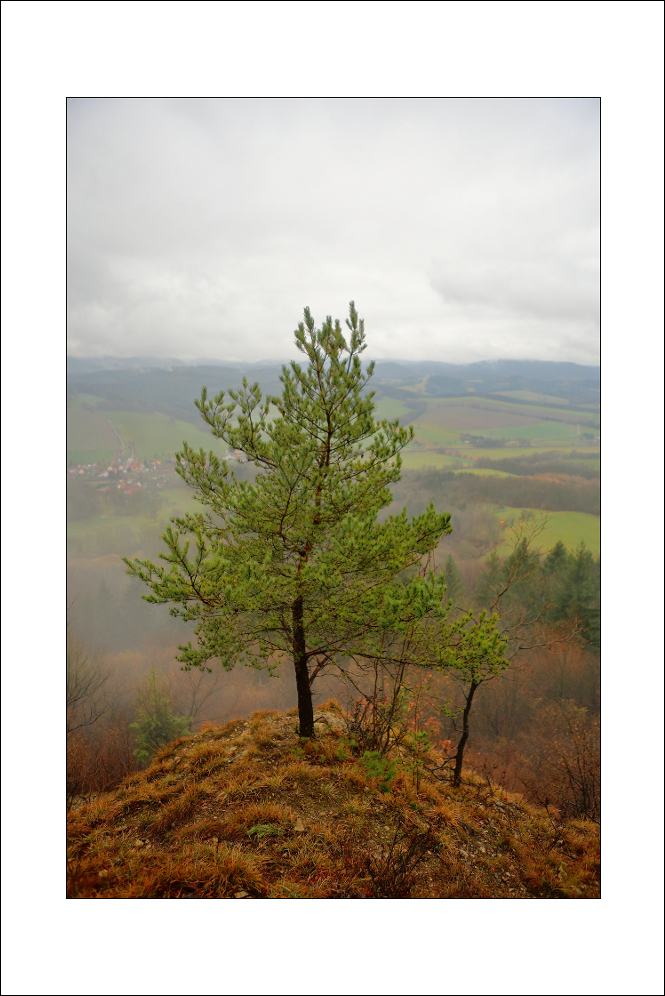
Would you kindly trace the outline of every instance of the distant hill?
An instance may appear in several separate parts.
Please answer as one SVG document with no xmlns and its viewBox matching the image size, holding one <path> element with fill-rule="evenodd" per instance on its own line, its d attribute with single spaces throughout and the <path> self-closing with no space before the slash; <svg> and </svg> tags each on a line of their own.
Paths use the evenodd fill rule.
<svg viewBox="0 0 665 996">
<path fill-rule="evenodd" d="M 418 362 L 377 360 L 371 387 L 380 396 L 392 397 L 418 407 L 418 398 L 467 396 L 472 393 L 478 396 L 507 399 L 516 404 L 546 403 L 553 407 L 590 406 L 599 404 L 600 367 L 568 363 L 522 360 L 484 361 L 462 365 L 428 361 Z M 68 398 L 87 395 L 103 399 L 105 410 L 159 411 L 181 419 L 199 421 L 193 402 L 204 384 L 211 394 L 241 386 L 244 376 L 251 382 L 258 381 L 264 393 L 281 393 L 280 377 L 282 364 L 272 362 L 245 364 L 210 361 L 185 362 L 168 358 L 159 359 L 150 357 L 120 358 L 69 358 L 67 374 Z"/>
<path fill-rule="evenodd" d="M 454 364 L 432 361 L 408 361 L 376 360 L 376 375 L 382 379 L 403 378 L 411 381 L 427 376 L 445 376 L 458 380 L 500 380 L 508 378 L 516 378 L 552 381 L 578 380 L 591 379 L 598 382 L 600 374 L 600 367 L 564 362 L 528 360 L 508 360 L 480 361 L 469 364 Z"/>
<path fill-rule="evenodd" d="M 547 399 L 547 403 L 555 407 L 559 404 L 570 406 L 595 404 L 599 403 L 600 381 L 600 367 L 568 363 L 521 360 L 497 360 L 461 365 L 433 362 L 417 362 L 377 361 L 374 381 L 385 393 L 405 401 L 407 396 L 400 392 L 418 382 L 421 386 L 421 395 L 429 397 L 461 397 L 473 393 L 480 396 L 507 396 L 513 403 L 538 403 L 542 399 Z"/>
<path fill-rule="evenodd" d="M 104 371 L 112 371 L 134 369 L 168 369 L 186 365 L 183 361 L 173 358 L 137 357 L 126 358 L 108 357 L 93 357 L 83 358 L 67 356 L 67 376 L 68 380 L 73 377 Z"/>
<path fill-rule="evenodd" d="M 104 410 L 160 412 L 182 420 L 200 423 L 200 417 L 193 403 L 194 399 L 200 397 L 201 389 L 205 384 L 211 397 L 223 390 L 240 388 L 245 375 L 252 383 L 258 380 L 264 393 L 282 392 L 278 377 L 282 367 L 262 365 L 240 367 L 229 365 L 218 365 L 158 367 L 144 367 L 137 362 L 136 366 L 114 369 L 110 367 L 93 370 L 68 370 L 67 383 L 68 402 L 80 395 L 87 395 L 102 399 Z"/>
<path fill-rule="evenodd" d="M 230 367 L 236 369 L 240 368 L 250 370 L 257 366 L 266 366 L 270 364 L 260 361 L 253 364 L 222 360 L 211 358 L 199 358 L 195 360 L 187 361 L 170 357 L 75 357 L 67 356 L 67 378 L 103 371 L 113 371 L 136 370 L 146 371 L 158 369 L 165 370 L 181 367 Z"/>
</svg>

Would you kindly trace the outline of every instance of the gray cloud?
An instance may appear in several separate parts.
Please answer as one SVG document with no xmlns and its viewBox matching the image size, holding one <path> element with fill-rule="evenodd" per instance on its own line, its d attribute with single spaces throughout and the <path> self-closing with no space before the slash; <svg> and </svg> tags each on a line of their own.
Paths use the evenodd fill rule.
<svg viewBox="0 0 665 996">
<path fill-rule="evenodd" d="M 168 355 L 183 358 L 268 359 L 293 355 L 292 332 L 307 303 L 318 320 L 330 313 L 343 318 L 352 296 L 366 320 L 370 355 L 460 362 L 505 356 L 596 363 L 598 346 L 598 100 L 319 99 L 76 99 L 69 101 L 69 350 L 75 355 Z"/>
</svg>

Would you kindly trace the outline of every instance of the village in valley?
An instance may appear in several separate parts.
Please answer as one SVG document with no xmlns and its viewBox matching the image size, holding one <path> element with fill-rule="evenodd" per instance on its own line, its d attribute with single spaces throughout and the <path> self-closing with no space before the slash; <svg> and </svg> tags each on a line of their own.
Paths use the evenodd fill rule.
<svg viewBox="0 0 665 996">
<path fill-rule="evenodd" d="M 167 483 L 165 472 L 175 466 L 175 460 L 161 461 L 157 459 L 153 461 L 139 461 L 132 455 L 123 460 L 122 456 L 114 459 L 107 465 L 103 462 L 91 464 L 75 464 L 67 467 L 68 480 L 78 478 L 88 481 L 101 481 L 106 483 L 96 487 L 97 493 L 104 493 L 115 487 L 126 494 L 137 493 L 140 489 L 149 487 L 164 488 Z"/>
<path fill-rule="evenodd" d="M 177 459 L 137 459 L 133 447 L 129 456 L 124 457 L 125 446 L 108 462 L 104 460 L 86 463 L 70 463 L 67 467 L 69 518 L 79 519 L 85 508 L 85 515 L 103 519 L 118 515 L 122 516 L 144 514 L 153 519 L 166 500 L 169 505 L 167 494 L 185 486 L 176 472 Z M 227 463 L 236 465 L 244 463 L 243 455 L 239 452 L 231 452 L 224 457 Z M 158 497 L 158 492 L 164 493 Z"/>
</svg>

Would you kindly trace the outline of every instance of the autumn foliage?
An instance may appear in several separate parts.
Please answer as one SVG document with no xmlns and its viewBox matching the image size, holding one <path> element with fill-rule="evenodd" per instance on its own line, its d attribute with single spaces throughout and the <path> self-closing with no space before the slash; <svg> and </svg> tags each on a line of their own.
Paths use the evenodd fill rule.
<svg viewBox="0 0 665 996">
<path fill-rule="evenodd" d="M 442 760 L 435 750 L 422 750 L 415 739 L 406 737 L 380 771 L 347 737 L 347 718 L 336 703 L 329 703 L 316 713 L 316 739 L 303 742 L 295 732 L 296 715 L 266 711 L 174 741 L 159 751 L 150 767 L 129 777 L 117 789 L 69 811 L 68 897 L 81 898 L 598 898 L 599 836 L 594 822 L 567 819 L 499 788 L 488 779 L 466 771 L 459 789 L 431 773 Z"/>
</svg>

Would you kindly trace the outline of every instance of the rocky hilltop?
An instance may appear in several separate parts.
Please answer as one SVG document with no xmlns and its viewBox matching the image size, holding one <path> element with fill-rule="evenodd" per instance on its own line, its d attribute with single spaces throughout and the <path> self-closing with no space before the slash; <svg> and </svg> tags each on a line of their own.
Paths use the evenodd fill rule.
<svg viewBox="0 0 665 996">
<path fill-rule="evenodd" d="M 561 821 L 556 811 L 539 809 L 468 770 L 459 789 L 452 787 L 441 765 L 443 759 L 414 740 L 387 757 L 357 749 L 345 715 L 332 701 L 316 712 L 316 740 L 302 742 L 296 731 L 297 714 L 267 711 L 220 726 L 206 725 L 201 733 L 174 741 L 159 751 L 150 767 L 128 779 L 115 790 L 72 809 L 69 814 L 68 898 L 313 898 L 599 898 L 599 827 L 583 820 Z"/>
</svg>

